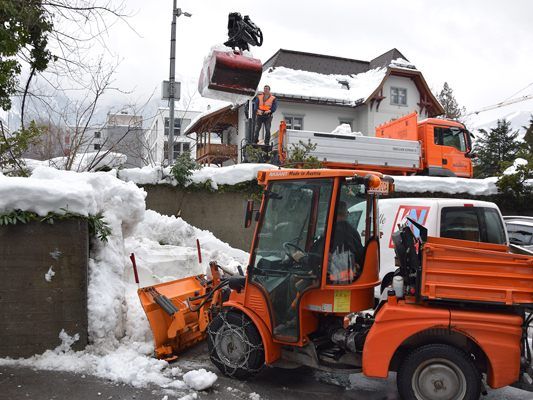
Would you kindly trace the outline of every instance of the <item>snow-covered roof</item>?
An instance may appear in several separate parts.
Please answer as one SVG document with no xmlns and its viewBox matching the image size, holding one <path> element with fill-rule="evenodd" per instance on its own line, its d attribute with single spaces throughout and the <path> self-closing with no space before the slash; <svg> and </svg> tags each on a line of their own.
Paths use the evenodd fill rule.
<svg viewBox="0 0 533 400">
<path fill-rule="evenodd" d="M 355 106 L 366 101 L 380 85 L 385 77 L 387 68 L 378 68 L 354 75 L 326 74 L 300 70 L 296 70 L 285 67 L 275 67 L 264 72 L 259 87 L 260 88 L 268 84 L 275 95 L 288 98 L 304 98 L 333 103 Z"/>
</svg>

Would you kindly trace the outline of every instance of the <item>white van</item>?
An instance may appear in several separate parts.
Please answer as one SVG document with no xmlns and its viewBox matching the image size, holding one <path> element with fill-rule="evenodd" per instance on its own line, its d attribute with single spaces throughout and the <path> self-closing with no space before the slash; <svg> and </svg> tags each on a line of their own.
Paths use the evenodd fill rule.
<svg viewBox="0 0 533 400">
<path fill-rule="evenodd" d="M 500 210 L 495 203 L 466 199 L 438 198 L 391 198 L 379 200 L 379 212 L 381 237 L 380 244 L 380 280 L 387 274 L 395 271 L 395 254 L 392 241 L 392 234 L 397 230 L 399 224 L 409 223 L 418 238 L 419 230 L 410 224 L 407 218 L 414 220 L 428 229 L 428 236 L 443 237 L 509 245 L 508 237 Z M 348 210 L 352 218 L 358 219 L 360 233 L 364 228 L 364 221 L 357 217 L 362 213 L 358 209 L 363 204 L 358 204 Z"/>
</svg>

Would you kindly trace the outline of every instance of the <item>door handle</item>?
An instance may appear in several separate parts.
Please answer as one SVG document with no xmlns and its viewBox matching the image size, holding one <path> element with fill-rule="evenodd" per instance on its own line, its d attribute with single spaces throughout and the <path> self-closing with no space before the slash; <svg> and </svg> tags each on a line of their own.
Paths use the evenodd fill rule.
<svg viewBox="0 0 533 400">
<path fill-rule="evenodd" d="M 442 159 L 442 163 L 443 165 L 447 165 L 448 161 L 447 159 Z"/>
</svg>

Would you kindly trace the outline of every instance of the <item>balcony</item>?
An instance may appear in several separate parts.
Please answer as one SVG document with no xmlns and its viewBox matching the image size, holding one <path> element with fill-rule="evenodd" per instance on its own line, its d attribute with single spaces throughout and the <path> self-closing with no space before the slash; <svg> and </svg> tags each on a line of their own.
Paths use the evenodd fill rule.
<svg viewBox="0 0 533 400">
<path fill-rule="evenodd" d="M 197 150 L 196 161 L 201 164 L 214 164 L 221 165 L 225 162 L 231 160 L 235 163 L 237 163 L 238 149 L 238 145 L 219 144 L 215 144 L 207 143 L 205 144 L 197 144 Z"/>
</svg>

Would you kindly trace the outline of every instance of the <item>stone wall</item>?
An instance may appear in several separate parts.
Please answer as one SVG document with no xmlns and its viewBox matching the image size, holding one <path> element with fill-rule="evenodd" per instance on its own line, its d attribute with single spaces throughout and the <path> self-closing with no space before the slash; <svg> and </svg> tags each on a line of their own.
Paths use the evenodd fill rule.
<svg viewBox="0 0 533 400">
<path fill-rule="evenodd" d="M 77 350 L 83 349 L 87 343 L 87 278 L 89 243 L 87 222 L 79 219 L 57 221 L 53 224 L 35 222 L 0 227 L 0 357 L 28 357 L 54 348 L 60 344 L 59 334 L 63 328 L 69 335 L 79 334 L 80 340 L 72 347 Z M 48 282 L 45 276 L 51 268 L 54 273 Z"/>
</svg>

